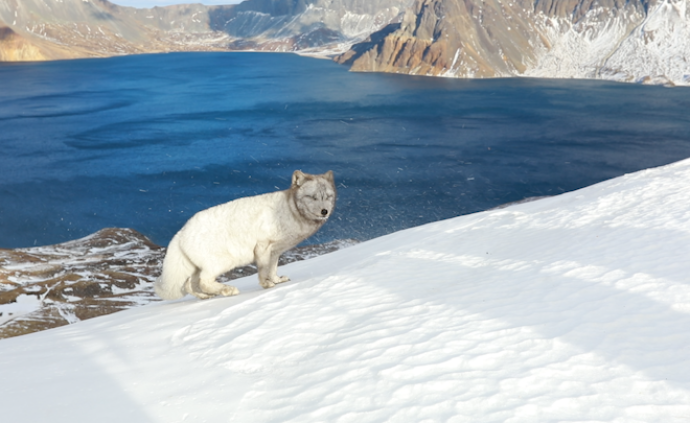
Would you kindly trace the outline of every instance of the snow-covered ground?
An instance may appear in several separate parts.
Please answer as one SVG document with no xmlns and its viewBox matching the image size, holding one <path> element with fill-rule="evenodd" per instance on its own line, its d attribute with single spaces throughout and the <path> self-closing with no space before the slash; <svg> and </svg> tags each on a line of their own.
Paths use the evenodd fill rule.
<svg viewBox="0 0 690 423">
<path fill-rule="evenodd" d="M 281 271 L 294 281 L 264 292 L 252 276 L 234 281 L 243 293 L 239 297 L 157 303 L 57 329 L 0 341 L 0 417 L 7 422 L 442 422 L 689 422 L 690 412 L 690 159 L 664 167 L 643 171 L 555 197 L 438 222 L 396 233 L 313 259 L 284 266 Z"/>
</svg>

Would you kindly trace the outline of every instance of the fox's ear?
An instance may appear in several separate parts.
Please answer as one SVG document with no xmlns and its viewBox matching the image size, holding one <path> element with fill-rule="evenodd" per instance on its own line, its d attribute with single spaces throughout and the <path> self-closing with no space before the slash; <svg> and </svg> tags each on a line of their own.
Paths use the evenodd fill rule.
<svg viewBox="0 0 690 423">
<path fill-rule="evenodd" d="M 292 176 L 292 186 L 296 186 L 298 187 L 302 185 L 306 176 L 301 170 L 295 170 Z"/>
<path fill-rule="evenodd" d="M 334 182 L 334 175 L 332 170 L 330 170 L 322 175 L 331 182 Z"/>
</svg>

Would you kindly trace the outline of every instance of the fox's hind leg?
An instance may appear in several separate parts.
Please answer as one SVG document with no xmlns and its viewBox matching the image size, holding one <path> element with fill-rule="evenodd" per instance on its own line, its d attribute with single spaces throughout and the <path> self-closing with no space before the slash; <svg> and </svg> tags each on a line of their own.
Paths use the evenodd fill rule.
<svg viewBox="0 0 690 423">
<path fill-rule="evenodd" d="M 200 299 L 207 299 L 213 296 L 202 292 L 200 285 L 200 273 L 199 269 L 195 269 L 197 270 L 186 280 L 184 287 L 186 292 L 190 294 L 195 296 Z"/>
<path fill-rule="evenodd" d="M 199 276 L 199 286 L 201 295 L 197 295 L 197 293 L 192 293 L 196 296 L 203 299 L 202 295 L 207 295 L 207 297 L 219 295 L 226 296 L 231 296 L 238 295 L 239 291 L 236 287 L 222 284 L 216 281 L 217 276 L 225 272 L 216 272 L 214 271 L 210 272 L 203 269 L 202 270 Z"/>
<path fill-rule="evenodd" d="M 212 272 L 197 269 L 187 280 L 185 283 L 185 289 L 188 293 L 193 295 L 200 299 L 207 299 L 217 295 L 228 296 L 239 295 L 239 290 L 235 287 L 222 284 L 216 281 L 217 276 L 225 272 L 216 273 L 215 271 L 210 271 Z"/>
</svg>

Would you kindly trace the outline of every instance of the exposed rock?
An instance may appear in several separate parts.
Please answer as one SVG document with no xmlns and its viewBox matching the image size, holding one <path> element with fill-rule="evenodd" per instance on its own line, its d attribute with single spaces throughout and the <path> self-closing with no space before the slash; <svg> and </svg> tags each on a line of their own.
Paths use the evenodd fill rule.
<svg viewBox="0 0 690 423">
<path fill-rule="evenodd" d="M 0 24 L 0 61 L 20 61 L 43 60 L 43 58 L 39 51 L 33 46 L 23 40 L 18 36 L 9 28 Z"/>
<path fill-rule="evenodd" d="M 526 35 L 519 31 L 513 31 L 508 21 L 525 19 L 518 12 L 505 7 L 497 0 L 480 1 L 442 0 L 418 0 L 406 13 L 400 27 L 386 36 L 371 48 L 350 59 L 353 71 L 378 71 L 436 76 L 477 77 L 492 77 L 506 75 L 512 71 L 524 69 L 522 62 L 524 53 L 528 53 Z"/>
<path fill-rule="evenodd" d="M 51 246 L 11 250 L 0 250 L 0 338 L 10 337 L 58 326 L 124 309 L 155 300 L 150 285 L 157 275 L 165 250 L 135 231 L 123 229 L 105 229 L 85 238 Z"/>
<path fill-rule="evenodd" d="M 9 250 L 0 249 L 0 338 L 16 336 L 60 326 L 146 304 L 159 300 L 153 291 L 152 282 L 159 276 L 165 249 L 152 243 L 149 239 L 134 230 L 110 228 L 81 239 L 51 246 Z M 353 239 L 296 248 L 285 253 L 280 260 L 281 265 L 310 258 L 340 249 L 356 243 Z M 254 265 L 235 269 L 218 279 L 223 282 L 257 273 Z"/>
<path fill-rule="evenodd" d="M 46 58 L 38 47 L 17 34 L 10 28 L 4 25 L 0 21 L 0 61 L 5 61 L 9 62 L 18 61 L 39 61 L 46 60 Z"/>
<path fill-rule="evenodd" d="M 632 82 L 645 82 L 690 85 L 690 11 L 687 0 L 418 0 L 407 10 L 401 25 L 393 30 L 386 27 L 335 60 L 350 64 L 353 71 L 376 71 L 465 78 L 523 76 L 579 78 L 601 78 Z"/>
</svg>

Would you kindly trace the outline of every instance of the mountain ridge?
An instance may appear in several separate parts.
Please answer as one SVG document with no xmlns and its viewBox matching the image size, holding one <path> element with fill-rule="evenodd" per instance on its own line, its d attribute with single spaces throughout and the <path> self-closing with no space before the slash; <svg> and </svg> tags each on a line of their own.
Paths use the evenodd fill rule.
<svg viewBox="0 0 690 423">
<path fill-rule="evenodd" d="M 59 2 L 35 0 L 0 0 L 0 22 L 14 33 L 13 42 L 0 42 L 0 61 L 68 59 L 82 57 L 101 57 L 129 54 L 181 51 L 222 51 L 245 50 L 274 51 L 300 51 L 312 49 L 344 51 L 354 42 L 359 41 L 397 17 L 411 0 L 378 0 L 374 8 L 371 3 L 357 0 L 249 0 L 237 5 L 215 6 L 188 4 L 140 9 L 115 5 L 106 0 L 63 0 Z M 31 55 L 24 52 L 31 46 Z"/>
<path fill-rule="evenodd" d="M 118 6 L 105 0 L 0 0 L 0 61 L 48 60 L 179 51 L 235 51 L 240 50 L 294 52 L 331 57 L 355 71 L 396 73 L 463 78 L 529 77 L 603 79 L 626 82 L 690 86 L 690 8 L 687 0 L 273 0 L 248 0 L 236 5 L 214 6 L 191 4 L 141 9 Z"/>
</svg>

